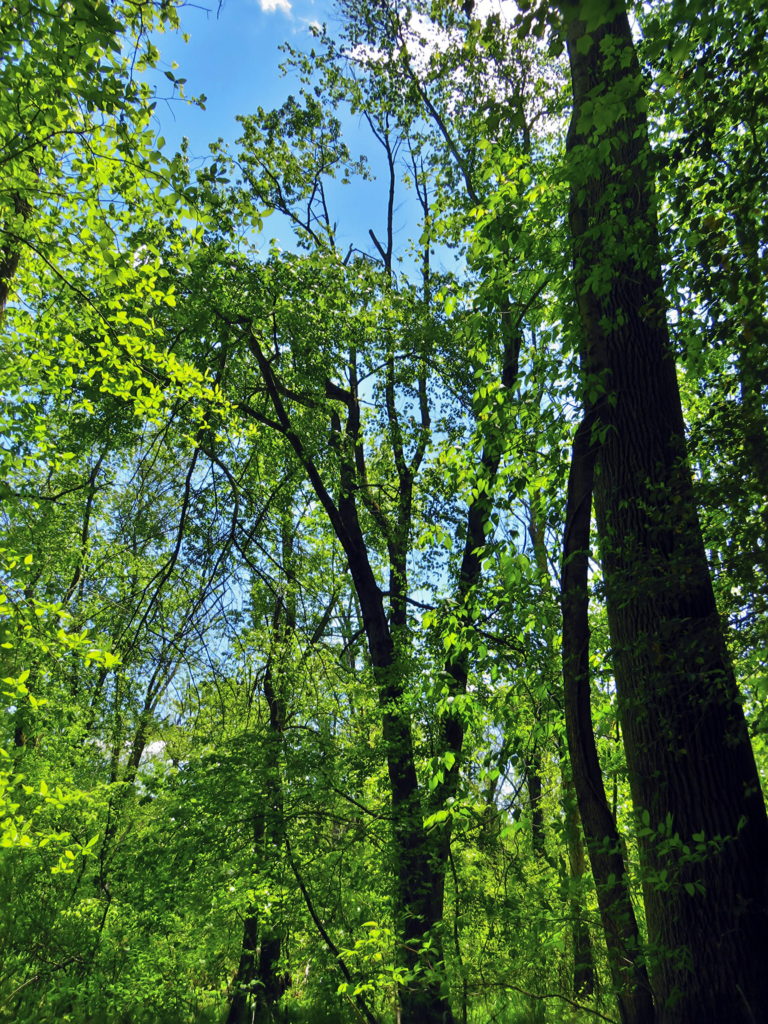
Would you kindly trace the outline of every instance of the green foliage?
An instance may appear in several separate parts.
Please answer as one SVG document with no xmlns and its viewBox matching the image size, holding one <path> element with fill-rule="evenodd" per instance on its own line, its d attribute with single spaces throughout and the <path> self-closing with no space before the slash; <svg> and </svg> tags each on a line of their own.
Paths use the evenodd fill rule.
<svg viewBox="0 0 768 1024">
<path fill-rule="evenodd" d="M 439 993 L 461 1023 L 611 1020 L 615 995 L 575 808 L 563 713 L 557 576 L 565 515 L 568 450 L 580 399 L 600 401 L 609 383 L 575 368 L 580 339 L 567 238 L 564 77 L 558 15 L 523 5 L 517 29 L 497 15 L 466 17 L 451 5 L 347 5 L 339 39 L 318 31 L 312 54 L 286 48 L 294 91 L 278 109 L 245 111 L 236 152 L 215 143 L 208 164 L 192 174 L 185 152 L 169 156 L 153 128 L 154 98 L 141 73 L 158 65 L 157 33 L 180 22 L 173 3 L 18 1 L 0 13 L 0 303 L 3 307 L 0 382 L 7 397 L 0 415 L 0 681 L 0 893 L 3 903 L 0 1021 L 221 1022 L 242 1003 L 267 1021 L 392 1021 L 413 992 Z M 759 14 L 733 3 L 695 20 L 671 2 L 641 11 L 659 173 L 659 210 L 680 375 L 720 608 L 729 621 L 759 767 L 766 770 L 764 399 L 764 121 L 746 69 L 764 72 Z M 699 866 L 733 839 L 701 832 L 689 837 L 631 804 L 601 573 L 590 577 L 592 720 L 605 785 L 626 846 L 630 889 L 700 897 Z M 408 819 L 444 889 L 440 920 L 410 938 L 397 901 L 407 863 L 393 785 L 392 722 L 407 728 L 414 782 Z M 607 137 L 637 98 L 637 82 L 582 109 L 584 187 Z M 385 685 L 359 583 L 361 559 L 366 559 L 394 651 Z M 342 184 L 361 179 L 381 192 L 368 224 L 346 225 Z M 617 211 L 605 249 L 641 247 Z M 353 157 L 350 124 L 370 128 L 370 159 Z M 654 844 L 674 868 L 640 866 L 638 841 Z M 263 245 L 262 219 L 272 211 L 282 226 L 281 244 Z M 601 296 L 607 283 L 597 263 L 586 291 Z M 596 5 L 583 5 L 589 32 L 599 29 Z M 414 215 L 396 232 L 398 202 Z M 733 28 L 748 16 L 755 38 Z"/>
</svg>

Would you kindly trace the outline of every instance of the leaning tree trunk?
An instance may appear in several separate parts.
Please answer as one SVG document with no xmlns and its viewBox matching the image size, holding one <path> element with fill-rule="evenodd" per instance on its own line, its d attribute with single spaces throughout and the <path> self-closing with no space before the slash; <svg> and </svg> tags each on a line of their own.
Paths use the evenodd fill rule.
<svg viewBox="0 0 768 1024">
<path fill-rule="evenodd" d="M 395 877 L 393 907 L 397 940 L 398 966 L 404 967 L 412 979 L 400 989 L 400 1024 L 454 1024 L 449 1002 L 439 978 L 442 901 L 437 906 L 432 896 L 443 887 L 437 876 L 446 869 L 434 859 L 434 844 L 423 825 L 424 816 L 409 712 L 404 706 L 405 660 L 397 649 L 397 614 L 391 626 L 372 565 L 360 520 L 356 494 L 360 489 L 358 469 L 351 452 L 364 459 L 360 435 L 360 409 L 355 387 L 350 392 L 326 381 L 327 396 L 347 405 L 347 419 L 343 434 L 340 414 L 334 411 L 331 418 L 331 442 L 339 454 L 339 497 L 334 499 L 292 423 L 272 367 L 254 335 L 247 340 L 261 372 L 277 418 L 276 424 L 295 451 L 343 549 L 359 605 L 378 699 L 390 788 L 392 832 L 392 858 Z M 402 590 L 404 570 L 391 572 L 391 582 L 397 591 Z"/>
<path fill-rule="evenodd" d="M 662 1024 L 713 1024 L 768 1021 L 768 823 L 745 721 L 716 608 L 692 490 L 674 358 L 666 325 L 642 80 L 624 5 L 600 7 L 586 2 L 562 2 L 573 83 L 573 113 L 567 142 L 571 196 L 570 217 L 578 307 L 583 333 L 582 371 L 587 398 L 602 393 L 596 435 L 595 501 L 618 701 L 634 805 L 639 817 L 652 984 Z"/>
<path fill-rule="evenodd" d="M 573 954 L 573 995 L 577 998 L 591 996 L 595 990 L 595 974 L 594 957 L 584 901 L 584 891 L 583 880 L 586 873 L 586 859 L 579 815 L 573 789 L 572 770 L 570 764 L 563 764 L 562 771 L 564 834 L 567 846 L 570 877 L 574 893 L 569 897 Z"/>
<path fill-rule="evenodd" d="M 563 823 L 571 885 L 568 899 L 571 924 L 573 955 L 573 993 L 575 997 L 587 997 L 593 994 L 595 987 L 595 969 L 591 938 L 586 916 L 583 880 L 587 868 L 582 833 L 582 828 L 575 791 L 572 765 L 560 742 L 558 746 L 561 765 Z M 538 571 L 542 579 L 548 579 L 550 570 L 547 555 L 544 521 L 541 512 L 539 495 L 535 491 L 531 496 L 529 534 Z M 575 581 L 584 598 L 587 593 L 587 553 L 590 513 L 587 509 L 586 520 L 581 520 L 582 534 L 574 536 L 573 529 L 566 538 L 575 551 L 582 542 L 584 546 L 582 576 Z M 588 642 L 588 601 L 583 610 L 585 627 L 580 631 Z M 586 699 L 589 712 L 589 690 L 587 685 L 580 693 Z M 547 643 L 554 651 L 556 646 L 554 636 L 547 636 Z M 565 678 L 566 688 L 569 681 L 578 683 L 578 675 Z M 572 623 L 578 636 L 578 624 Z M 586 682 L 588 684 L 588 656 Z M 588 719 L 591 732 L 591 715 Z"/>
<path fill-rule="evenodd" d="M 591 714 L 589 658 L 589 608 L 588 565 L 595 449 L 591 439 L 595 418 L 590 415 L 580 424 L 574 439 L 568 486 L 561 586 L 563 622 L 562 650 L 566 735 L 575 791 L 597 893 L 598 905 L 606 942 L 610 970 L 622 1024 L 653 1024 L 655 1016 L 648 975 L 640 956 L 639 932 L 630 893 L 621 840 L 606 795 L 596 747 Z"/>
</svg>

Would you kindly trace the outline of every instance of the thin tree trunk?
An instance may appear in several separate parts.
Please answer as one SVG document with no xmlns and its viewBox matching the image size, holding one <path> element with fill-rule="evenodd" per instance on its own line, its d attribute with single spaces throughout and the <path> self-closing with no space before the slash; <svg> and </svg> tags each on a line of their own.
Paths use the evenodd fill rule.
<svg viewBox="0 0 768 1024">
<path fill-rule="evenodd" d="M 564 745 L 561 741 L 557 746 L 561 764 L 562 801 L 565 823 L 564 831 L 572 889 L 569 899 L 572 928 L 572 944 L 574 964 L 573 979 L 573 993 L 576 998 L 591 995 L 595 987 L 594 955 L 583 903 L 583 877 L 586 871 L 586 861 L 581 828 L 571 768 Z M 550 574 L 540 496 L 536 491 L 530 497 L 529 535 L 533 549 L 535 563 L 542 581 L 549 580 Z M 547 641 L 554 653 L 556 640 L 550 632 Z"/>
<path fill-rule="evenodd" d="M 282 399 L 274 373 L 257 340 L 252 334 L 247 340 L 258 365 L 278 420 L 274 421 L 296 453 L 344 551 L 360 609 L 381 713 L 382 733 L 390 787 L 395 882 L 393 908 L 399 965 L 413 975 L 413 980 L 400 991 L 401 1024 L 454 1024 L 451 1010 L 435 969 L 441 959 L 439 926 L 442 922 L 442 901 L 437 906 L 432 895 L 441 887 L 435 876 L 445 871 L 433 856 L 433 845 L 423 826 L 423 814 L 409 713 L 403 706 L 405 668 L 394 641 L 399 619 L 404 617 L 404 559 L 390 557 L 391 604 L 395 621 L 391 627 L 384 603 L 384 597 L 374 574 L 360 521 L 356 496 L 365 486 L 364 455 L 360 440 L 360 412 L 354 379 L 350 392 L 326 381 L 327 395 L 346 404 L 347 418 L 343 434 L 339 415 L 334 410 L 331 420 L 331 443 L 339 454 L 339 495 L 335 500 L 295 429 Z M 411 522 L 401 520 L 396 529 L 401 544 Z M 386 522 L 383 531 L 391 548 L 398 546 Z"/>
<path fill-rule="evenodd" d="M 562 773 L 563 805 L 565 820 L 565 833 L 570 877 L 574 890 L 569 899 L 572 923 L 573 971 L 573 995 L 577 998 L 593 995 L 595 988 L 595 974 L 592 944 L 584 907 L 583 879 L 586 872 L 586 858 L 571 771 L 569 764 L 564 764 Z"/>
<path fill-rule="evenodd" d="M 563 671 L 566 732 L 575 790 L 597 893 L 599 909 L 605 935 L 610 969 L 623 1024 L 653 1024 L 654 1008 L 646 969 L 640 958 L 639 932 L 630 895 L 620 837 L 608 804 L 596 747 L 591 716 L 589 665 L 588 571 L 592 489 L 595 451 L 590 439 L 594 417 L 588 416 L 579 427 L 574 440 L 568 487 L 561 587 L 563 619 Z"/>
<path fill-rule="evenodd" d="M 541 802 L 542 795 L 541 756 L 538 750 L 534 748 L 527 757 L 525 765 L 525 774 L 531 820 L 531 837 L 533 854 L 537 858 L 543 858 L 545 851 L 545 839 L 543 813 Z"/>
<path fill-rule="evenodd" d="M 282 930 L 279 924 L 260 924 L 255 908 L 249 908 L 244 921 L 242 951 L 233 985 L 234 989 L 226 1024 L 271 1024 L 279 1019 L 279 1001 L 285 988 L 284 981 L 277 971 L 282 948 Z M 285 839 L 282 763 L 282 750 L 286 711 L 285 702 L 276 684 L 273 652 L 269 653 L 263 675 L 262 686 L 269 713 L 269 726 L 264 745 L 263 785 L 256 788 L 264 802 L 253 814 L 253 844 L 255 854 L 260 857 L 278 858 L 282 855 Z M 278 597 L 272 621 L 272 648 L 284 642 L 286 633 L 296 626 L 291 604 Z M 284 543 L 284 560 L 287 560 Z M 285 617 L 285 629 L 281 622 Z"/>
<path fill-rule="evenodd" d="M 618 700 L 634 806 L 645 826 L 639 833 L 654 994 L 662 1024 L 741 1024 L 768 1021 L 768 821 L 734 675 L 723 640 L 694 501 L 674 359 L 666 325 L 643 86 L 626 11 L 621 2 L 596 13 L 592 4 L 563 2 L 574 97 L 568 149 L 571 190 L 570 220 L 578 307 L 584 338 L 582 361 L 585 390 L 604 394 L 598 429 L 595 500 Z"/>
<path fill-rule="evenodd" d="M 0 244 L 0 319 L 2 319 L 10 293 L 12 282 L 17 272 L 20 260 L 22 242 L 14 232 L 9 236 L 0 230 L 0 238 L 4 239 Z M 13 192 L 11 197 L 13 205 L 13 216 L 22 223 L 27 221 L 31 213 L 32 208 L 25 198 L 18 192 Z"/>
</svg>

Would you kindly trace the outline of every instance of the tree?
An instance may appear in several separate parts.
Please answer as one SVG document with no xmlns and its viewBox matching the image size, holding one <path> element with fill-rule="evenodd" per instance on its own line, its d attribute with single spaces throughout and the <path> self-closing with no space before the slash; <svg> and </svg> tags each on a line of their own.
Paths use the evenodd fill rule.
<svg viewBox="0 0 768 1024">
<path fill-rule="evenodd" d="M 151 88 L 133 74 L 155 64 L 159 54 L 149 34 L 179 25 L 173 3 L 84 0 L 69 4 L 53 0 L 42 3 L 23 0 L 6 7 L 0 16 L 0 51 L 3 55 L 0 154 L 4 180 L 0 201 L 0 309 L 5 309 L 21 261 L 32 256 L 24 287 L 28 290 L 34 277 L 49 273 L 66 282 L 67 272 L 88 245 L 92 264 L 95 244 L 105 256 L 112 254 L 112 272 L 118 271 L 113 232 L 132 223 L 118 207 L 140 193 L 149 176 L 162 177 L 161 160 L 150 125 L 153 108 Z M 167 205 L 158 194 L 156 207 Z"/>
<path fill-rule="evenodd" d="M 596 446 L 595 501 L 616 679 L 634 804 L 643 826 L 640 831 L 652 980 L 658 1015 L 661 1021 L 763 1020 L 766 1004 L 764 961 L 768 937 L 765 898 L 766 847 L 768 824 L 747 730 L 714 599 L 687 462 L 681 405 L 665 316 L 643 85 L 625 9 L 615 4 L 608 12 L 585 4 L 562 5 L 573 84 L 573 110 L 568 140 L 571 193 L 570 218 L 578 309 L 583 333 L 582 370 L 587 409 L 595 409 L 592 441 Z"/>
<path fill-rule="evenodd" d="M 573 0 L 512 16 L 421 2 L 346 5 L 339 33 L 313 29 L 312 51 L 286 47 L 292 94 L 274 110 L 245 111 L 236 152 L 219 141 L 194 173 L 188 149 L 168 158 L 154 132 L 152 96 L 139 77 L 158 60 L 151 27 L 177 21 L 172 5 L 19 2 L 1 17 L 4 194 L 0 188 L 1 380 L 9 397 L 0 415 L 3 691 L 7 709 L 0 717 L 0 890 L 4 911 L 0 1014 L 18 1021 L 263 1022 L 588 1021 L 663 1021 L 761 1019 L 765 823 L 756 768 L 765 771 L 761 477 L 763 351 L 761 98 L 741 83 L 762 45 L 733 34 L 742 2 L 730 0 L 707 15 L 669 0 L 637 12 L 650 86 L 642 84 L 625 11 Z M 357 179 L 377 200 L 364 224 L 345 221 L 344 182 Z M 721 634 L 735 636 L 744 714 Z M 570 49 L 574 103 L 566 140 L 568 95 L 563 43 Z M 266 247 L 260 232 L 268 210 L 282 238 Z M 593 494 L 600 565 L 591 561 Z M 674 310 L 666 327 L 661 266 Z M 719 63 L 711 81 L 698 73 L 702 59 Z M 368 162 L 350 150 L 368 132 Z M 703 544 L 718 571 L 711 588 Z"/>
</svg>

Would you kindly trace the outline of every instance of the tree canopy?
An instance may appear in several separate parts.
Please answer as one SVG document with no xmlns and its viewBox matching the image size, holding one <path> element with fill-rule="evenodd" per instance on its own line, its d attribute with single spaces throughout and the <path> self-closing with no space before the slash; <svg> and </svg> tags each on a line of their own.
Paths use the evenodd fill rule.
<svg viewBox="0 0 768 1024">
<path fill-rule="evenodd" d="M 13 0 L 0 11 L 0 382 L 0 653 L 3 705 L 0 739 L 0 1021 L 130 1024 L 469 1024 L 610 1021 L 625 1024 L 755 1024 L 768 1018 L 768 826 L 762 788 L 768 767 L 767 564 L 768 456 L 766 14 L 738 0 L 718 4 L 576 0 L 499 5 L 339 0 L 334 22 L 284 46 L 285 100 L 241 111 L 238 141 L 227 145 L 214 121 L 206 160 L 169 148 L 159 133 L 156 82 L 164 32 L 185 29 L 185 6 L 172 0 Z M 184 67 L 165 76 L 184 103 Z"/>
</svg>

